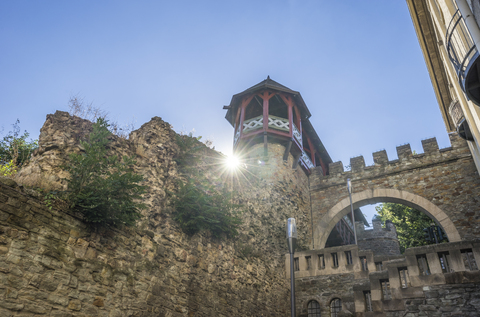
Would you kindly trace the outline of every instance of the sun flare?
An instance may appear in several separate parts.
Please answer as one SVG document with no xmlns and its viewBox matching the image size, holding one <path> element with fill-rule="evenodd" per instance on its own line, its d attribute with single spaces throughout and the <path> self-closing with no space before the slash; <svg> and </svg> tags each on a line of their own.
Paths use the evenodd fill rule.
<svg viewBox="0 0 480 317">
<path fill-rule="evenodd" d="M 226 163 L 227 167 L 233 170 L 233 169 L 237 169 L 240 165 L 240 160 L 237 156 L 233 155 L 228 155 L 226 159 Z"/>
</svg>

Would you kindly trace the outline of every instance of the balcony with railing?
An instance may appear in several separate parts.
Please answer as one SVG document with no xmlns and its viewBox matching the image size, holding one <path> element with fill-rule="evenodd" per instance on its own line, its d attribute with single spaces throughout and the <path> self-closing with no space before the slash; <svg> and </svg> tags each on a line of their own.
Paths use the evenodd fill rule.
<svg viewBox="0 0 480 317">
<path fill-rule="evenodd" d="M 268 127 L 272 129 L 289 133 L 290 131 L 290 124 L 289 119 L 270 115 L 268 117 Z M 245 135 L 263 128 L 263 115 L 261 115 L 256 117 L 248 119 L 243 122 L 243 126 L 242 135 Z M 295 124 L 293 124 L 293 129 L 292 133 L 294 137 L 298 144 L 302 144 L 302 135 L 301 133 Z M 240 130 L 236 126 L 235 129 L 234 144 L 237 143 L 240 136 Z"/>
<path fill-rule="evenodd" d="M 450 105 L 449 110 L 450 115 L 454 123 L 457 130 L 458 135 L 462 138 L 468 141 L 473 141 L 473 136 L 466 120 L 459 101 L 458 100 L 454 100 Z"/>
<path fill-rule="evenodd" d="M 479 53 L 477 48 L 470 34 L 463 18 L 459 10 L 457 10 L 449 24 L 446 36 L 446 46 L 449 58 L 457 74 L 460 86 L 470 100 L 472 100 L 475 104 L 480 105 L 480 79 L 479 70 L 477 70 Z"/>
</svg>

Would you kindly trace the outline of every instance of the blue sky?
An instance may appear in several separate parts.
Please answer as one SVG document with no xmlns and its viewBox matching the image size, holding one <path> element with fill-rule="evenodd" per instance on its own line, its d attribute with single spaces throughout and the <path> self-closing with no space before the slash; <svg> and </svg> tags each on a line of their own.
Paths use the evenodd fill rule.
<svg viewBox="0 0 480 317">
<path fill-rule="evenodd" d="M 70 97 L 76 95 L 109 112 L 111 117 L 121 124 L 135 120 L 137 128 L 155 115 L 172 124 L 176 131 L 196 131 L 196 135 L 213 140 L 216 149 L 230 154 L 234 130 L 224 118 L 223 105 L 229 104 L 231 96 L 263 80 L 268 76 L 293 90 L 300 91 L 312 114 L 311 121 L 333 160 L 348 165 L 350 157 L 364 155 L 367 165 L 373 164 L 371 152 L 386 149 L 390 160 L 397 159 L 395 147 L 409 142 L 414 150 L 422 154 L 421 139 L 436 136 L 441 149 L 450 145 L 406 4 L 402 1 L 321 1 L 272 1 L 45 1 L 17 1 L 0 1 L 0 127 L 4 128 L 3 135 L 11 129 L 11 124 L 20 118 L 21 128 L 36 138 L 47 114 L 66 109 Z"/>
</svg>

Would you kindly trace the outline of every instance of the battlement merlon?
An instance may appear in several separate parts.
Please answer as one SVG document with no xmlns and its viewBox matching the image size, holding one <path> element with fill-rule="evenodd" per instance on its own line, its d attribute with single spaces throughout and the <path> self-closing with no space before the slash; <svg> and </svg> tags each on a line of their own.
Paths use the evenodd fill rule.
<svg viewBox="0 0 480 317">
<path fill-rule="evenodd" d="M 343 174 L 348 178 L 353 178 L 352 173 L 374 172 L 383 173 L 389 169 L 393 169 L 398 172 L 399 171 L 442 162 L 446 160 L 450 160 L 456 157 L 462 157 L 471 156 L 466 140 L 461 139 L 455 132 L 448 135 L 452 146 L 445 148 L 439 149 L 437 141 L 435 137 L 422 140 L 422 146 L 425 153 L 413 154 L 410 144 L 406 144 L 396 147 L 398 159 L 389 161 L 386 150 L 377 151 L 373 153 L 373 157 L 374 165 L 370 166 L 365 166 L 365 161 L 363 156 L 352 157 L 350 160 L 351 171 L 345 171 L 342 161 L 340 161 L 329 164 L 329 175 L 320 178 L 326 179 Z"/>
</svg>

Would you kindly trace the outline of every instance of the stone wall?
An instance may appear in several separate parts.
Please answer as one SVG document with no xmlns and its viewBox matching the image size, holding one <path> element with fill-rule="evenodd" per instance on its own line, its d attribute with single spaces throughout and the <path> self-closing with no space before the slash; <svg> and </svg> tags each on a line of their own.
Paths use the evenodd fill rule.
<svg viewBox="0 0 480 317">
<path fill-rule="evenodd" d="M 20 184 L 58 189 L 66 188 L 61 166 L 68 158 L 68 153 L 83 151 L 78 141 L 91 130 L 91 123 L 63 112 L 48 116 L 40 135 L 39 148 L 28 165 L 18 174 L 17 183 L 4 178 L 0 184 L 0 302 L 0 316 L 24 316 L 29 315 L 64 316 L 286 316 L 289 311 L 289 285 L 286 279 L 283 255 L 287 252 L 285 225 L 287 217 L 297 217 L 303 229 L 309 225 L 310 205 L 307 191 L 308 179 L 288 164 L 278 161 L 276 152 L 283 156 L 283 151 L 272 146 L 267 164 L 247 167 L 243 176 L 232 182 L 222 165 L 223 156 L 205 147 L 205 159 L 199 168 L 220 186 L 230 186 L 235 193 L 235 200 L 244 205 L 243 222 L 239 236 L 235 239 L 221 241 L 212 239 L 207 232 L 190 237 L 181 231 L 171 217 L 173 211 L 169 205 L 167 191 L 174 191 L 180 176 L 174 161 L 178 148 L 175 142 L 175 134 L 169 125 L 157 117 L 131 134 L 128 141 L 112 136 L 110 154 L 135 155 L 136 161 L 135 171 L 143 175 L 148 190 L 143 199 L 148 207 L 136 229 L 92 230 L 83 223 L 80 216 L 69 212 L 45 207 L 40 194 Z M 308 245 L 310 237 L 307 229 L 299 238 L 300 245 Z M 276 167 L 269 172 L 268 166 L 274 162 Z"/>
<path fill-rule="evenodd" d="M 297 315 L 306 316 L 308 302 L 315 299 L 320 305 L 323 314 L 328 315 L 331 300 L 338 297 L 342 302 L 342 316 L 389 316 L 393 317 L 402 316 L 414 317 L 419 316 L 478 316 L 480 283 L 480 273 L 478 266 L 470 266 L 465 259 L 465 251 L 470 252 L 471 259 L 480 264 L 480 244 L 475 242 L 455 242 L 406 249 L 405 255 L 379 256 L 368 250 L 360 250 L 354 245 L 299 252 L 294 255 L 299 261 L 298 269 L 295 273 L 297 296 Z M 428 273 L 422 272 L 419 258 L 423 258 L 428 267 Z M 372 311 L 367 310 L 366 292 L 370 294 Z M 345 255 L 349 251 L 354 262 L 350 263 Z M 361 264 L 361 257 L 366 259 L 367 269 Z M 331 260 L 334 253 L 338 258 L 338 264 Z M 285 256 L 286 266 L 289 270 L 288 256 Z M 317 260 L 323 256 L 325 265 Z M 441 260 L 441 255 L 445 255 L 445 259 Z"/>
<path fill-rule="evenodd" d="M 400 255 L 400 247 L 397 236 L 395 225 L 391 221 L 387 221 L 386 228 L 382 228 L 382 224 L 380 219 L 375 219 L 372 221 L 373 225 L 373 230 L 366 230 L 362 222 L 356 222 L 356 231 L 359 250 L 369 250 L 373 252 L 377 255 Z"/>
<path fill-rule="evenodd" d="M 315 171 L 310 177 L 310 184 L 314 229 L 314 248 L 323 248 L 328 235 L 336 222 L 349 212 L 349 198 L 345 188 L 348 177 L 352 182 L 353 191 L 352 198 L 355 209 L 364 205 L 382 202 L 400 203 L 424 212 L 435 220 L 446 231 L 450 241 L 473 240 L 480 236 L 480 206 L 477 197 L 480 197 L 480 179 L 466 142 L 454 134 L 450 134 L 451 147 L 439 150 L 435 139 L 423 140 L 424 153 L 414 155 L 408 144 L 397 148 L 398 160 L 389 160 L 385 151 L 373 153 L 375 165 L 366 167 L 362 156 L 351 160 L 352 171 L 344 171 L 342 162 L 330 164 L 330 175 L 324 176 Z"/>
</svg>

